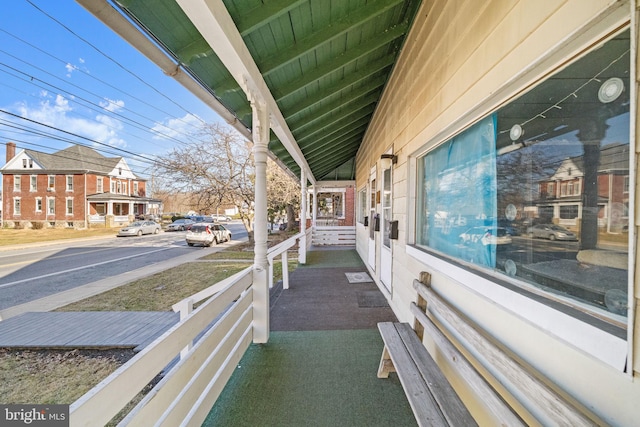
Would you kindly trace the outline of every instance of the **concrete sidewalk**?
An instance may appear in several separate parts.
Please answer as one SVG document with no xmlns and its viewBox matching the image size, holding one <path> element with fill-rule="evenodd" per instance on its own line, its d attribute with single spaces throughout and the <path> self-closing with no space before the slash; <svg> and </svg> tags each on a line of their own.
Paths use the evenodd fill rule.
<svg viewBox="0 0 640 427">
<path fill-rule="evenodd" d="M 196 248 L 193 252 L 165 261 L 150 265 L 128 272 L 115 276 L 107 278 L 52 295 L 22 304 L 10 307 L 0 311 L 0 321 L 28 312 L 46 312 L 87 298 L 140 279 L 188 262 L 192 262 L 207 254 L 217 252 L 245 241 L 245 240 L 232 241 L 231 244 L 227 244 L 215 247 L 216 250 L 204 253 Z"/>
</svg>

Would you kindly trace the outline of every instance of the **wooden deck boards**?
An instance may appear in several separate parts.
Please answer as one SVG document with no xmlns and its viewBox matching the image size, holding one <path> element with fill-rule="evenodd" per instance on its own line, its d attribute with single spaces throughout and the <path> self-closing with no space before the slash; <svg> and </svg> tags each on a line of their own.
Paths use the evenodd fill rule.
<svg viewBox="0 0 640 427">
<path fill-rule="evenodd" d="M 171 312 L 29 312 L 0 322 L 0 348 L 135 348 L 149 343 L 179 321 L 179 314 Z"/>
</svg>

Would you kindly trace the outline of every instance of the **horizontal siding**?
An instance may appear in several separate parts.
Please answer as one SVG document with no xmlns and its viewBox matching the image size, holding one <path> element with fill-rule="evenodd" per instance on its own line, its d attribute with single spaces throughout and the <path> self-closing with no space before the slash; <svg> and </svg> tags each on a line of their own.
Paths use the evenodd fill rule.
<svg viewBox="0 0 640 427">
<path fill-rule="evenodd" d="M 410 284 L 427 266 L 406 254 L 405 249 L 414 217 L 411 204 L 415 194 L 415 185 L 409 167 L 409 158 L 440 143 L 498 107 L 551 71 L 559 67 L 629 18 L 628 2 L 611 0 L 515 1 L 504 0 L 476 1 L 424 0 L 356 159 L 356 184 L 359 189 L 368 182 L 371 167 L 379 164 L 380 154 L 392 147 L 399 160 L 393 170 L 393 215 L 399 222 L 399 239 L 393 243 L 393 298 L 390 304 L 401 321 L 413 321 L 408 305 L 416 298 Z M 521 356 L 533 366 L 610 424 L 632 425 L 637 413 L 634 402 L 640 401 L 640 384 L 629 381 L 628 375 L 618 372 L 520 318 L 516 315 L 469 291 L 443 274 L 433 275 L 433 284 L 463 312 Z M 356 248 L 365 261 L 368 253 L 368 228 L 358 227 Z M 636 370 L 640 365 L 640 332 L 636 332 Z M 474 396 L 465 396 L 473 407 Z M 382 176 L 378 167 L 378 183 Z"/>
</svg>

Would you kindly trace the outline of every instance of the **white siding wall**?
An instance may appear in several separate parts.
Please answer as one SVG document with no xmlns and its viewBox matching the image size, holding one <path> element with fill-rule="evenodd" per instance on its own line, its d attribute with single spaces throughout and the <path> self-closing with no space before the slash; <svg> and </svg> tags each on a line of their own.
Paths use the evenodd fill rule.
<svg viewBox="0 0 640 427">
<path fill-rule="evenodd" d="M 357 157 L 357 187 L 361 188 L 368 181 L 370 168 L 379 161 L 381 154 L 391 146 L 398 159 L 393 171 L 393 218 L 399 221 L 399 239 L 393 242 L 393 291 L 391 305 L 400 320 L 413 322 L 408 305 L 417 297 L 411 283 L 423 271 L 433 271 L 432 286 L 468 316 L 492 334 L 502 343 L 553 381 L 571 397 L 589 408 L 606 422 L 615 425 L 635 425 L 640 417 L 640 375 L 636 370 L 634 378 L 559 338 L 542 326 L 534 324 L 520 316 L 513 307 L 499 305 L 454 279 L 445 272 L 437 272 L 406 252 L 412 241 L 412 225 L 415 220 L 412 205 L 416 183 L 413 157 L 438 144 L 496 108 L 536 81 L 630 20 L 631 7 L 627 1 L 597 0 L 535 1 L 424 0 L 395 70 Z M 464 382 L 451 372 L 451 379 L 477 413 L 482 413 L 482 402 L 464 388 Z M 367 260 L 368 228 L 357 226 L 357 249 L 363 259 Z M 635 368 L 639 369 L 640 337 L 636 331 Z M 425 345 L 433 351 L 432 344 L 426 341 Z"/>
</svg>

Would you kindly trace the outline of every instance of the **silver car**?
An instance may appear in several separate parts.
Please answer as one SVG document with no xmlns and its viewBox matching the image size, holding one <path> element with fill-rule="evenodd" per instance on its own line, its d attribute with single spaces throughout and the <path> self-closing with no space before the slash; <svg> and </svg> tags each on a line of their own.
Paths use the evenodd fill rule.
<svg viewBox="0 0 640 427">
<path fill-rule="evenodd" d="M 153 221 L 136 221 L 125 227 L 120 230 L 117 236 L 121 237 L 128 236 L 141 236 L 144 234 L 158 234 L 160 231 L 160 224 Z"/>
<path fill-rule="evenodd" d="M 178 219 L 173 222 L 174 223 L 169 224 L 166 228 L 167 231 L 183 231 L 188 229 L 190 225 L 194 224 L 195 222 L 190 219 L 184 218 L 182 219 Z"/>
<path fill-rule="evenodd" d="M 186 234 L 186 242 L 190 247 L 196 244 L 206 246 L 210 246 L 215 243 L 217 244 L 231 240 L 231 233 L 223 226 L 219 224 L 207 223 L 198 223 L 191 225 Z"/>
<path fill-rule="evenodd" d="M 530 237 L 537 238 L 542 238 L 552 240 L 561 240 L 574 241 L 578 240 L 576 234 L 572 232 L 561 226 L 553 224 L 539 224 L 528 228 L 527 232 Z"/>
</svg>

